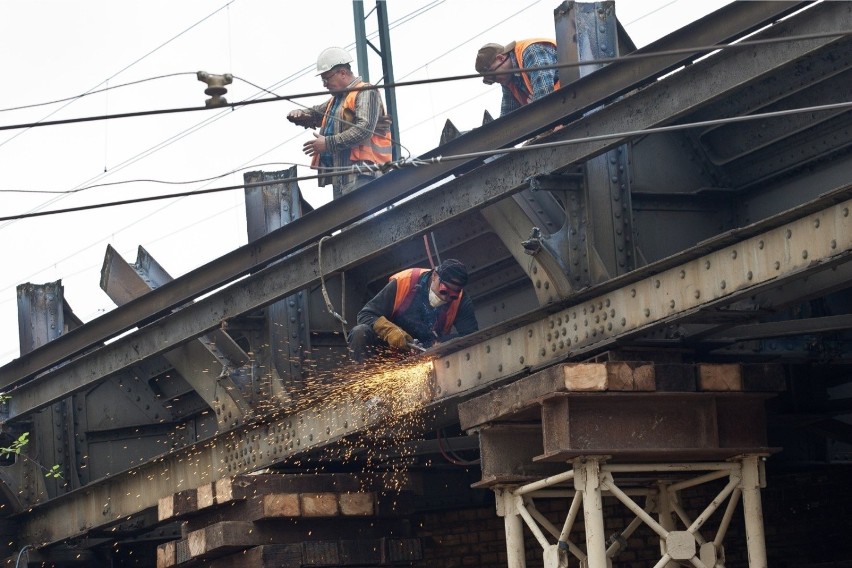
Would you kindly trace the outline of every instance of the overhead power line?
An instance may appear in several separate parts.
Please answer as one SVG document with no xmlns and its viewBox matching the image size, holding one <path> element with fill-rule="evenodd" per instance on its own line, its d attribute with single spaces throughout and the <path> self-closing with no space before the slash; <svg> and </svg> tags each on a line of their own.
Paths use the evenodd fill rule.
<svg viewBox="0 0 852 568">
<path fill-rule="evenodd" d="M 830 37 L 843 37 L 852 34 L 852 31 L 812 34 L 760 40 L 750 40 L 737 43 L 706 46 L 700 46 L 645 53 L 634 53 L 622 56 L 532 68 L 524 68 L 498 72 L 493 74 L 501 74 L 552 69 L 559 69 L 586 66 L 596 66 L 619 62 L 623 63 L 643 59 L 698 53 L 707 53 L 721 50 L 740 49 L 764 44 L 785 43 Z M 211 110 L 207 107 L 184 107 L 182 108 L 160 109 L 105 115 L 101 115 L 32 123 L 0 126 L 0 131 L 22 129 L 97 121 Z M 346 92 L 395 88 L 481 78 L 481 74 L 475 73 L 436 78 L 399 82 L 393 84 L 371 85 L 347 90 Z M 229 107 L 233 109 L 249 105 L 285 101 L 296 99 L 328 95 L 328 91 L 324 90 L 228 103 L 214 108 L 220 109 Z"/>
<path fill-rule="evenodd" d="M 292 166 L 300 164 L 286 162 L 268 162 L 270 163 L 253 164 L 234 169 L 222 174 L 205 178 L 181 181 L 175 181 L 151 179 L 147 179 L 143 178 L 113 182 L 100 183 L 69 190 L 30 190 L 8 189 L 0 189 L 0 193 L 21 193 L 44 194 L 70 194 L 77 193 L 92 189 L 137 183 L 149 183 L 171 185 L 182 185 L 207 182 L 219 179 L 244 170 L 269 166 Z"/>
<path fill-rule="evenodd" d="M 231 0 L 171 38 L 156 47 L 145 54 L 126 65 L 121 69 L 91 88 L 82 95 L 76 97 L 72 97 L 67 104 L 47 115 L 51 116 L 63 108 L 71 104 L 77 99 L 90 93 L 98 86 L 105 83 L 127 70 L 188 32 L 225 8 L 237 0 Z M 0 143 L 1 147 L 14 139 L 17 135 Z"/>
<path fill-rule="evenodd" d="M 105 83 L 108 84 L 110 80 L 118 76 L 179 38 L 223 10 L 227 8 L 237 0 L 228 0 L 225 4 L 205 16 L 183 30 L 136 59 L 91 88 L 84 94 L 73 98 L 60 107 L 43 117 L 40 122 L 53 115 L 72 104 L 81 97 L 91 92 L 99 86 Z M 37 206 L 33 210 L 35 211 L 40 210 L 59 200 L 63 199 L 63 196 L 57 196 Z M 29 130 L 27 129 L 19 132 L 4 141 L 0 143 L 1 148 Z M 89 182 L 102 177 L 108 174 L 104 173 L 89 180 Z M 0 231 L 10 224 L 0 225 Z M 110 87 L 104 90 L 111 90 Z"/>
<path fill-rule="evenodd" d="M 799 114 L 852 108 L 852 102 L 844 102 L 742 116 L 643 129 L 632 131 L 626 131 L 553 142 L 545 142 L 532 145 L 499 149 L 422 159 L 418 158 L 398 160 L 381 166 L 360 166 L 333 168 L 333 172 L 320 175 L 298 176 L 277 180 L 278 183 L 302 181 L 321 177 L 361 173 L 365 170 L 377 170 L 386 171 L 408 167 L 420 167 L 450 161 L 470 160 L 476 158 L 515 153 L 618 138 L 629 138 L 653 134 L 751 121 L 782 117 Z M 263 181 L 229 186 L 161 195 L 88 205 L 64 209 L 0 217 L 0 221 L 12 220 L 80 211 L 160 200 L 199 195 L 269 185 L 269 181 Z"/>
<path fill-rule="evenodd" d="M 74 101 L 87 96 L 98 94 L 126 87 L 161 79 L 185 75 L 196 75 L 196 72 L 179 72 L 160 76 L 152 77 L 95 90 L 90 90 L 78 95 L 41 103 L 37 103 L 8 108 L 0 109 L 0 113 L 52 105 L 63 102 Z"/>
</svg>

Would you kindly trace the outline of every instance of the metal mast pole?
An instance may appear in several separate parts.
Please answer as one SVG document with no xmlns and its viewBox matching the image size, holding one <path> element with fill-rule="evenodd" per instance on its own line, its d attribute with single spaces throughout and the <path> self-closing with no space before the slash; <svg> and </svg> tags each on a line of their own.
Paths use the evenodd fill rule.
<svg viewBox="0 0 852 568">
<path fill-rule="evenodd" d="M 367 53 L 367 41 L 365 27 L 365 18 L 363 0 L 353 0 L 353 11 L 355 28 L 356 46 L 356 56 L 358 73 L 365 82 L 369 82 L 369 67 Z"/>
<path fill-rule="evenodd" d="M 387 14 L 387 0 L 378 0 L 376 6 L 379 25 L 380 52 L 382 63 L 383 77 L 385 85 L 393 85 L 395 81 L 393 73 L 392 55 L 391 50 L 389 28 Z M 395 94 L 395 88 L 385 88 L 386 109 L 392 120 L 391 125 L 391 136 L 395 143 L 392 147 L 393 160 L 400 159 L 400 146 L 399 127 Z"/>
<path fill-rule="evenodd" d="M 365 29 L 365 18 L 363 0 L 353 0 L 353 11 L 355 23 L 356 51 L 359 74 L 365 81 L 369 81 L 368 71 L 367 50 L 368 46 L 381 57 L 383 77 L 376 84 L 383 82 L 387 85 L 392 85 L 395 81 L 393 73 L 393 69 L 386 0 L 377 0 L 375 10 L 378 23 L 379 45 L 378 49 L 367 39 Z M 394 161 L 400 157 L 399 128 L 395 90 L 391 88 L 385 88 L 385 105 L 387 114 L 391 117 L 391 137 L 395 143 L 392 147 L 392 153 Z"/>
</svg>

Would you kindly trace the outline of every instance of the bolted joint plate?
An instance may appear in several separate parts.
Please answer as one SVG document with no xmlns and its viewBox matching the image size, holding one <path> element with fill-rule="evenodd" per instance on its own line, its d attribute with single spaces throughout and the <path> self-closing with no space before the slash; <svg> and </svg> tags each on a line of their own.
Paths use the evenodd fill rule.
<svg viewBox="0 0 852 568">
<path fill-rule="evenodd" d="M 670 531 L 666 538 L 666 552 L 675 560 L 689 560 L 696 556 L 696 542 L 694 536 L 690 533 L 686 531 Z"/>
</svg>

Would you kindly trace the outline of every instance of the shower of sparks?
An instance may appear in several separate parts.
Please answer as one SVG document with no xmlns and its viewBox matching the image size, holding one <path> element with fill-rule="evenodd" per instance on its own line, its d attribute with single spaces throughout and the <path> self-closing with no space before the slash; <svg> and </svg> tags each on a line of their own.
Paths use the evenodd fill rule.
<svg viewBox="0 0 852 568">
<path fill-rule="evenodd" d="M 319 372 L 314 365 L 304 365 L 305 375 L 278 396 L 259 397 L 254 411 L 266 421 L 280 419 L 286 416 L 309 416 L 318 420 L 305 420 L 293 434 L 306 442 L 314 442 L 301 445 L 305 450 L 316 449 L 322 453 L 319 460 L 314 456 L 309 465 L 299 452 L 284 461 L 284 466 L 317 473 L 325 471 L 325 464 L 358 464 L 362 485 L 400 490 L 405 482 L 405 470 L 413 462 L 415 442 L 424 438 L 427 427 L 426 404 L 432 400 L 432 362 L 424 358 L 403 359 L 375 357 L 366 365 L 345 362 Z M 323 417 L 332 417 L 347 409 L 358 419 L 339 424 L 327 424 Z M 262 392 L 274 392 L 276 381 L 266 372 L 258 389 Z M 324 445 L 316 441 L 334 442 Z"/>
<path fill-rule="evenodd" d="M 374 478 L 372 483 L 388 490 L 401 491 L 406 481 L 405 469 L 413 462 L 415 443 L 422 438 L 427 426 L 425 403 L 431 400 L 430 387 L 432 362 L 423 360 L 411 362 L 385 362 L 359 374 L 349 377 L 341 387 L 342 394 L 364 404 L 368 416 L 372 421 L 362 437 L 355 439 L 347 437 L 342 439 L 343 461 L 361 456 L 364 461 L 363 472 L 367 476 L 361 481 L 368 485 L 370 476 Z"/>
<path fill-rule="evenodd" d="M 189 483 L 205 483 L 267 467 L 274 471 L 306 475 L 352 471 L 363 491 L 378 491 L 396 494 L 409 486 L 408 468 L 429 463 L 416 457 L 417 443 L 428 438 L 431 429 L 428 409 L 433 399 L 434 377 L 432 361 L 421 355 L 402 360 L 397 356 L 375 357 L 366 364 L 356 364 L 336 353 L 324 361 L 294 359 L 294 375 L 283 378 L 265 365 L 250 365 L 242 370 L 242 376 L 231 375 L 234 384 L 251 408 L 247 415 L 223 418 L 219 415 L 231 412 L 228 407 L 212 406 L 210 412 L 197 414 L 195 421 L 179 421 L 147 435 L 143 428 L 134 431 L 137 440 L 146 439 L 163 447 L 163 453 L 156 458 L 141 452 L 130 456 L 131 445 L 126 442 L 120 450 L 126 473 L 132 476 L 141 473 L 150 480 L 169 485 L 176 491 L 187 489 Z M 194 434 L 202 427 L 208 428 L 211 420 L 220 420 L 220 427 L 245 426 L 193 444 Z M 165 409 L 174 404 L 176 417 L 183 411 L 179 397 L 161 399 Z M 103 505 L 103 516 L 119 520 L 124 514 L 107 503 Z M 144 470 L 144 462 L 159 462 L 169 467 Z M 97 471 L 99 477 L 111 477 L 117 471 Z M 168 454 L 175 455 L 176 461 L 169 466 Z M 148 500 L 150 496 L 137 495 L 135 500 Z M 61 485 L 68 484 L 65 479 L 56 481 Z M 83 465 L 90 465 L 86 455 Z"/>
</svg>

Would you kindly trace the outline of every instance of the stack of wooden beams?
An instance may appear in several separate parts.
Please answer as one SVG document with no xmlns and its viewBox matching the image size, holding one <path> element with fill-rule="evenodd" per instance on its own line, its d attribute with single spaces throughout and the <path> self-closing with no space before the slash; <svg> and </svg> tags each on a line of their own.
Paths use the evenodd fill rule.
<svg viewBox="0 0 852 568">
<path fill-rule="evenodd" d="M 378 566 L 410 564 L 421 557 L 420 539 L 410 538 L 407 524 L 389 515 L 381 514 L 376 492 L 364 489 L 355 476 L 343 474 L 320 474 L 300 475 L 265 473 L 220 479 L 197 489 L 182 491 L 161 499 L 158 505 L 158 517 L 161 522 L 180 521 L 182 538 L 159 545 L 157 551 L 157 568 L 201 566 L 213 568 L 299 568 L 309 566 Z"/>
</svg>

